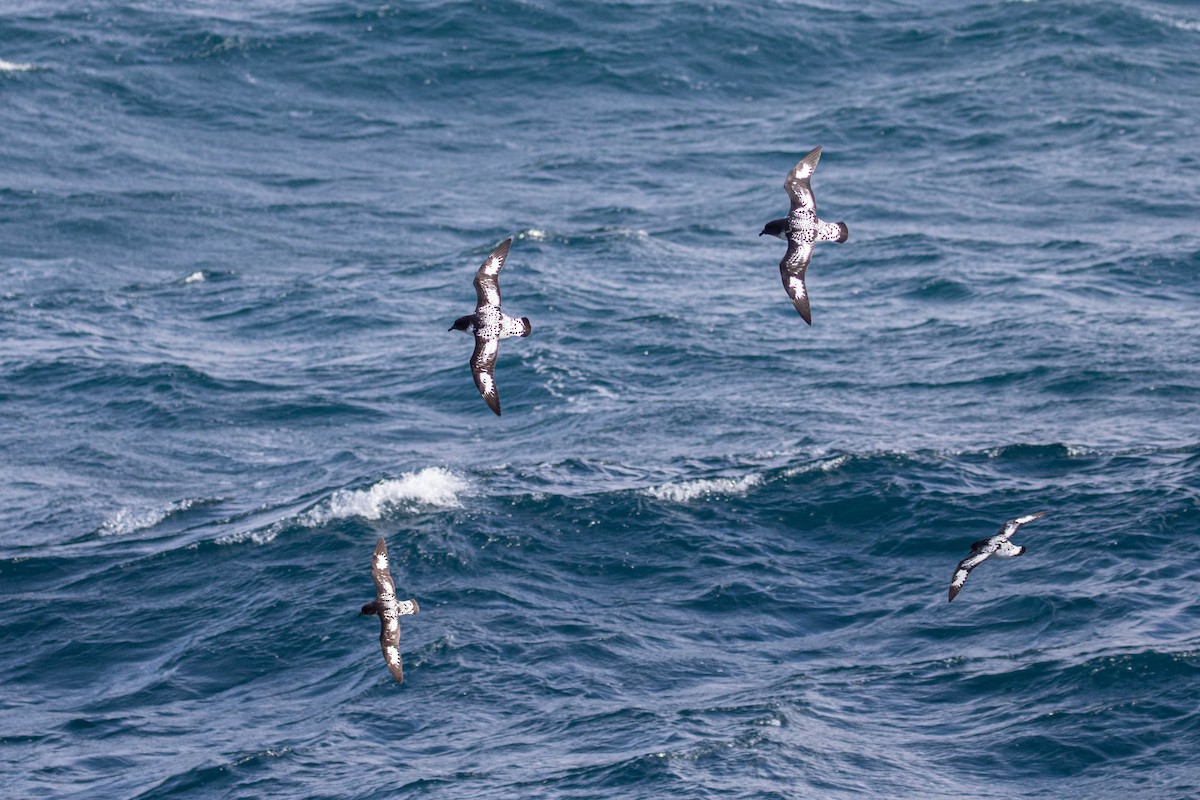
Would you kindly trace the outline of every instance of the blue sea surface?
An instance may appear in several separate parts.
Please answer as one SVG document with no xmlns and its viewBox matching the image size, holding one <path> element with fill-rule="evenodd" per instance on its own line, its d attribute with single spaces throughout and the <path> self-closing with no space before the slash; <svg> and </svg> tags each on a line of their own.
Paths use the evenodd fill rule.
<svg viewBox="0 0 1200 800">
<path fill-rule="evenodd" d="M 1180 0 L 547 3 L 522 0 L 57 3 L 23 0 L 0 9 L 0 786 L 7 798 L 522 798 L 1156 798 L 1200 798 L 1200 6 Z M 786 245 L 758 231 L 789 208 L 783 177 L 815 145 L 825 150 L 812 182 L 821 217 L 849 225 L 848 243 L 818 243 L 808 273 L 812 327 L 793 310 L 776 269 Z M 505 311 L 532 319 L 532 336 L 504 340 L 495 373 L 505 414 L 493 416 L 470 379 L 471 339 L 446 327 L 474 308 L 473 272 L 505 237 L 515 237 L 501 280 Z M 356 615 L 373 596 L 371 550 L 385 536 L 399 592 L 422 608 L 403 621 L 404 684 L 391 680 L 379 649 L 377 620 Z M 955 564 L 1008 518 L 1047 511 L 1013 538 L 1028 554 L 979 566 L 952 605 L 945 598 Z"/>
</svg>

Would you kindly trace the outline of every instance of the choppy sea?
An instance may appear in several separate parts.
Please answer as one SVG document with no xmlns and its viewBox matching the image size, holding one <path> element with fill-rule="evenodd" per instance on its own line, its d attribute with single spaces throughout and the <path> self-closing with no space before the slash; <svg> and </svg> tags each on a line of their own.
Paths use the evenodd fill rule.
<svg viewBox="0 0 1200 800">
<path fill-rule="evenodd" d="M 25 0 L 0 8 L 0 785 L 10 798 L 1089 798 L 1197 798 L 1200 782 L 1200 6 L 1179 0 L 558 3 L 506 0 L 59 3 Z M 812 182 L 821 217 L 849 224 L 849 242 L 818 245 L 808 274 L 813 326 L 793 311 L 776 269 L 786 245 L 757 232 L 788 209 L 783 177 L 815 145 L 825 150 Z M 532 318 L 532 336 L 503 342 L 496 370 L 505 415 L 491 414 L 470 380 L 471 339 L 447 327 L 474 307 L 474 270 L 504 237 L 516 237 L 501 279 L 506 312 Z M 373 594 L 369 555 L 385 536 L 399 590 L 422 607 L 403 621 L 404 684 L 391 680 L 379 650 L 377 620 L 356 615 Z M 1008 518 L 1046 510 L 1015 538 L 1027 555 L 978 567 L 952 605 L 946 591 L 956 562 Z"/>
</svg>

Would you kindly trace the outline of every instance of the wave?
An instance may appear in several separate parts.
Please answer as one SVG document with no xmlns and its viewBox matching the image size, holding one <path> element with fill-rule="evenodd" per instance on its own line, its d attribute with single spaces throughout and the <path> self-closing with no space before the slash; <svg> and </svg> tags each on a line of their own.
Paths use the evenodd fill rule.
<svg viewBox="0 0 1200 800">
<path fill-rule="evenodd" d="M 414 473 L 405 473 L 401 477 L 382 480 L 364 490 L 337 490 L 325 504 L 309 510 L 300 516 L 299 523 L 309 527 L 316 527 L 334 520 L 358 517 L 369 520 L 378 520 L 396 506 L 413 513 L 423 507 L 456 508 L 461 505 L 460 498 L 471 487 L 467 480 L 445 468 L 429 467 Z"/>
<path fill-rule="evenodd" d="M 18 72 L 31 71 L 35 69 L 35 65 L 28 63 L 16 63 L 0 59 L 0 72 Z"/>
<path fill-rule="evenodd" d="M 793 477 L 815 471 L 828 472 L 834 472 L 851 461 L 852 456 L 848 454 L 843 454 L 834 457 L 822 459 L 814 462 L 788 468 L 783 471 L 784 477 Z"/>
<path fill-rule="evenodd" d="M 410 513 L 416 513 L 423 510 L 457 508 L 461 506 L 461 498 L 470 488 L 470 482 L 446 468 L 430 467 L 395 478 L 383 479 L 367 488 L 358 490 L 338 489 L 327 500 L 298 513 L 293 509 L 277 508 L 269 514 L 270 522 L 259 517 L 256 524 L 218 537 L 214 540 L 217 545 L 241 544 L 248 541 L 261 546 L 272 542 L 284 531 L 297 525 L 308 528 L 320 527 L 336 520 L 357 518 L 375 522 L 397 509 Z"/>
<path fill-rule="evenodd" d="M 771 470 L 766 473 L 752 472 L 741 477 L 711 478 L 702 478 L 670 482 L 643 489 L 642 493 L 655 499 L 683 503 L 702 498 L 740 496 L 761 485 L 773 483 L 781 478 L 788 479 L 812 472 L 834 472 L 851 461 L 852 455 L 842 454 L 779 470 Z"/>
<path fill-rule="evenodd" d="M 110 517 L 96 530 L 100 536 L 120 536 L 155 527 L 174 514 L 185 511 L 203 501 L 197 497 L 172 502 L 163 507 L 138 509 L 130 507 L 123 507 Z"/>
<path fill-rule="evenodd" d="M 744 494 L 752 488 L 762 483 L 763 477 L 758 474 L 751 474 L 738 478 L 722 478 L 696 479 L 677 482 L 670 482 L 643 490 L 644 494 L 659 500 L 665 500 L 675 502 L 686 502 L 702 497 L 740 495 Z"/>
</svg>

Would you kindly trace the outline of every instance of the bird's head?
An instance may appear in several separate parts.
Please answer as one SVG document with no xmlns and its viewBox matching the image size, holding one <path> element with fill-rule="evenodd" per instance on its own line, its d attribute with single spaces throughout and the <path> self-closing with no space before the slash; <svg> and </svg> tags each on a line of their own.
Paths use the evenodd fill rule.
<svg viewBox="0 0 1200 800">
<path fill-rule="evenodd" d="M 470 315 L 457 318 L 448 330 L 457 330 L 464 331 L 468 330 L 474 318 L 473 315 Z"/>
<path fill-rule="evenodd" d="M 359 616 L 368 615 L 368 616 L 377 614 L 377 606 L 375 602 L 370 602 L 372 603 L 365 604 L 360 611 Z"/>
<path fill-rule="evenodd" d="M 769 222 L 765 225 L 759 235 L 769 235 L 781 238 L 785 238 L 788 225 L 787 219 L 777 219 Z"/>
</svg>

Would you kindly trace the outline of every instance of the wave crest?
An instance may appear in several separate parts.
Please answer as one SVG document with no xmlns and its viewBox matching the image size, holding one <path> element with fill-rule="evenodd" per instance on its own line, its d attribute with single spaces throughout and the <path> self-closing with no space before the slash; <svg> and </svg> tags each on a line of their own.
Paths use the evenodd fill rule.
<svg viewBox="0 0 1200 800">
<path fill-rule="evenodd" d="M 460 497 L 469 487 L 467 481 L 449 470 L 438 467 L 429 467 L 414 473 L 405 473 L 401 477 L 382 480 L 363 490 L 339 490 L 333 493 L 326 505 L 313 508 L 301 515 L 300 523 L 312 527 L 322 525 L 332 520 L 359 517 L 369 520 L 378 520 L 392 508 L 398 506 L 410 511 L 416 511 L 424 505 L 439 508 L 455 508 L 460 506 Z"/>
<path fill-rule="evenodd" d="M 105 521 L 97 531 L 100 536 L 125 535 L 155 527 L 173 514 L 188 510 L 199 500 L 193 498 L 172 502 L 164 507 L 144 509 L 137 509 L 129 507 L 123 507 Z"/>
<path fill-rule="evenodd" d="M 665 484 L 645 489 L 645 494 L 656 499 L 677 502 L 687 502 L 702 497 L 717 495 L 725 496 L 745 494 L 748 490 L 762 483 L 762 477 L 756 473 L 739 478 L 697 479 Z"/>
</svg>

